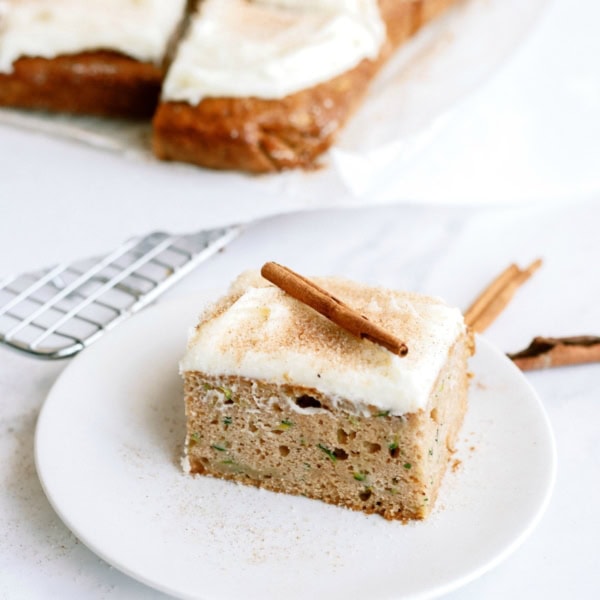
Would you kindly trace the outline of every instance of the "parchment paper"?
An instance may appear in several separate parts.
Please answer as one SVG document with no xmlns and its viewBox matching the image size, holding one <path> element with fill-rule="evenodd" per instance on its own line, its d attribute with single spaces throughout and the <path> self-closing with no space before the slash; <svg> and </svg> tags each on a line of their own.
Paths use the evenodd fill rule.
<svg viewBox="0 0 600 600">
<path fill-rule="evenodd" d="M 273 178 L 292 181 L 294 185 L 303 185 L 305 179 L 339 182 L 352 199 L 364 199 L 364 195 L 380 172 L 389 166 L 403 161 L 435 135 L 437 121 L 447 116 L 455 102 L 481 84 L 515 49 L 549 0 L 462 0 L 456 7 L 429 25 L 399 50 L 373 83 L 366 101 L 344 130 L 335 146 L 323 160 L 324 168 L 316 177 L 306 173 L 304 177 L 288 173 L 262 177 L 248 177 L 247 184 L 253 193 L 270 192 Z M 59 136 L 146 161 L 156 161 L 149 148 L 150 125 L 108 119 L 39 114 L 5 109 L 0 111 L 0 122 Z M 279 199 L 275 212 L 282 211 Z M 201 178 L 203 170 L 195 169 Z M 273 209 L 265 207 L 267 214 Z"/>
</svg>

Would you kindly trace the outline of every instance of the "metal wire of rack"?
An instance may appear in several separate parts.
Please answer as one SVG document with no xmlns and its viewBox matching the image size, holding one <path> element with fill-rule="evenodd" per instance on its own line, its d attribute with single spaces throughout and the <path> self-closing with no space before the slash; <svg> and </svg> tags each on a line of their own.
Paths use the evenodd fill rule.
<svg viewBox="0 0 600 600">
<path fill-rule="evenodd" d="M 52 359 L 65 358 L 75 355 L 118 324 L 150 303 L 199 264 L 218 251 L 239 234 L 240 226 L 231 226 L 181 236 L 158 232 L 129 240 L 105 257 L 89 259 L 66 265 L 61 264 L 40 271 L 13 276 L 0 281 L 0 342 L 10 347 L 38 357 Z"/>
</svg>

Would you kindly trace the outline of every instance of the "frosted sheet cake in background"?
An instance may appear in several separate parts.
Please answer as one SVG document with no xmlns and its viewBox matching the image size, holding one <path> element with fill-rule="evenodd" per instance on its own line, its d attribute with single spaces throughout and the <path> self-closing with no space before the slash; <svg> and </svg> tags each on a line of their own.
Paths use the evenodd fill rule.
<svg viewBox="0 0 600 600">
<path fill-rule="evenodd" d="M 370 82 L 393 50 L 455 0 L 204 0 L 193 17 L 166 79 L 159 108 L 154 119 L 153 147 L 158 158 L 188 162 L 217 169 L 232 169 L 261 173 L 297 167 L 314 168 L 322 154 L 332 145 L 339 131 L 363 99 Z"/>
<path fill-rule="evenodd" d="M 167 54 L 185 14 L 187 0 L 0 0 L 0 106 L 10 106 L 85 114 L 127 117 L 150 117 L 155 110 L 163 79 Z"/>
<path fill-rule="evenodd" d="M 372 79 L 393 50 L 456 0 L 91 0 L 0 0 L 0 106 L 90 115 L 154 119 L 152 148 L 157 158 L 187 162 L 210 168 L 264 173 L 293 168 L 314 168 L 365 96 Z"/>
<path fill-rule="evenodd" d="M 252 272 L 239 277 L 225 296 L 205 311 L 192 334 L 180 366 L 185 383 L 185 405 L 187 424 L 184 465 L 189 472 L 223 478 L 284 493 L 301 495 L 392 519 L 424 519 L 432 510 L 467 408 L 467 361 L 474 347 L 460 311 L 430 297 L 372 287 L 336 278 L 317 278 L 316 283 L 361 314 L 406 342 L 408 354 L 403 358 L 370 341 L 356 337 Z"/>
</svg>

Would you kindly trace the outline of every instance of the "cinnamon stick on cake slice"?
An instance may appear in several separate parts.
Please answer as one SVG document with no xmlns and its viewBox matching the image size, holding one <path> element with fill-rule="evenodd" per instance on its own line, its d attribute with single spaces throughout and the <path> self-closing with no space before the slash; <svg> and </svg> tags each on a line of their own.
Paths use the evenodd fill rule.
<svg viewBox="0 0 600 600">
<path fill-rule="evenodd" d="M 185 15 L 187 0 L 0 0 L 0 105 L 84 114 L 148 118 L 154 113 L 162 84 L 169 47 Z"/>
<path fill-rule="evenodd" d="M 289 168 L 313 168 L 364 97 L 370 82 L 394 49 L 455 0 L 239 0 L 203 0 L 194 16 L 167 75 L 159 107 L 154 119 L 153 148 L 160 159 L 182 161 L 217 169 L 234 169 L 257 173 L 274 172 Z"/>
<path fill-rule="evenodd" d="M 221 478 L 278 492 L 304 496 L 391 519 L 424 519 L 433 507 L 467 408 L 467 360 L 473 349 L 472 337 L 459 311 L 436 298 L 373 287 L 337 278 L 316 278 L 310 281 L 341 304 L 344 319 L 356 317 L 358 329 L 352 333 L 305 304 L 301 285 L 299 300 L 254 272 L 241 275 L 226 294 L 203 313 L 190 338 L 180 366 L 184 381 L 187 424 L 184 465 L 189 473 Z M 371 323 L 368 336 L 361 336 L 364 318 Z M 384 339 L 394 351 L 379 343 Z"/>
</svg>

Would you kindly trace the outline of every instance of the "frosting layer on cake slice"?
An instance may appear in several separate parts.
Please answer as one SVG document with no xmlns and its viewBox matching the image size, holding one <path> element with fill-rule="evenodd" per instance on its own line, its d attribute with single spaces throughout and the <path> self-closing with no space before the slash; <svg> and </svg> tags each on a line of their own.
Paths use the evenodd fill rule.
<svg viewBox="0 0 600 600">
<path fill-rule="evenodd" d="M 334 403 L 336 398 L 354 403 L 357 412 L 366 414 L 369 407 L 375 407 L 387 414 L 398 415 L 415 412 L 426 407 L 434 385 L 453 345 L 466 332 L 461 312 L 432 297 L 371 287 L 336 278 L 314 278 L 315 282 L 376 323 L 405 340 L 409 348 L 408 356 L 402 358 L 375 344 L 355 337 L 255 274 L 245 274 L 233 285 L 229 295 L 207 310 L 190 337 L 187 351 L 180 365 L 182 371 L 196 371 L 215 376 L 237 376 L 255 380 L 315 389 L 331 398 Z"/>
</svg>

